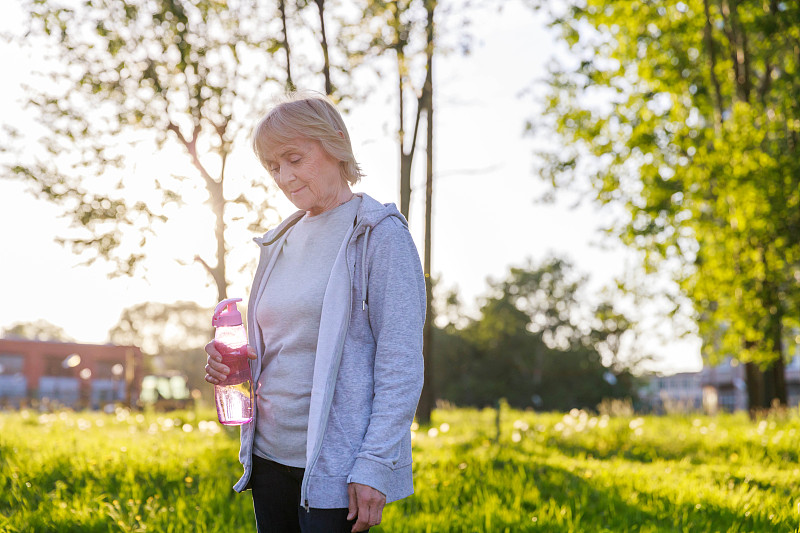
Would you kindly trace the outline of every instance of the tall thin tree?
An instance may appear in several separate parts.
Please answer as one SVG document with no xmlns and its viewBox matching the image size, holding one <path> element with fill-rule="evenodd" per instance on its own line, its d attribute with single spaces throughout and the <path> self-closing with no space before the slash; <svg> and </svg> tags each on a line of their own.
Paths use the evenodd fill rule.
<svg viewBox="0 0 800 533">
<path fill-rule="evenodd" d="M 426 0 L 425 5 L 427 13 L 426 33 L 427 39 L 426 55 L 427 59 L 427 72 L 425 86 L 423 93 L 425 98 L 426 126 L 427 145 L 426 150 L 426 196 L 424 270 L 426 288 L 426 317 L 423 334 L 423 351 L 425 362 L 425 378 L 422 393 L 417 412 L 417 416 L 422 423 L 429 423 L 431 419 L 431 414 L 435 404 L 435 394 L 433 376 L 434 360 L 433 330 L 434 326 L 431 266 L 432 260 L 432 225 L 433 203 L 434 159 L 434 101 L 433 66 L 435 39 L 434 17 L 437 0 Z"/>
</svg>

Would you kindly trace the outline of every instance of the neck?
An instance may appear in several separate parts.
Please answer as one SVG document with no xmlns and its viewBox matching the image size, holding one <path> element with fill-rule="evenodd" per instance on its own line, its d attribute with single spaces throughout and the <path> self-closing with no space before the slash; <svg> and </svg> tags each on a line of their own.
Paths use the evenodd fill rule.
<svg viewBox="0 0 800 533">
<path fill-rule="evenodd" d="M 316 216 L 340 206 L 350 200 L 354 197 L 354 193 L 350 190 L 349 185 L 344 185 L 333 197 L 332 195 L 330 202 L 327 202 L 324 208 L 319 210 L 314 209 L 307 211 L 308 216 Z"/>
</svg>

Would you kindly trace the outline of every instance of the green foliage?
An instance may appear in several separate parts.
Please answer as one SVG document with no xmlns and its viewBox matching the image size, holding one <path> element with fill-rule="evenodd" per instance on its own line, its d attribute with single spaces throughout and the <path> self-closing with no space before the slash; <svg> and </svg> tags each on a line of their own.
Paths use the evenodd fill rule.
<svg viewBox="0 0 800 533">
<path fill-rule="evenodd" d="M 31 340 L 48 341 L 74 342 L 74 339 L 70 338 L 62 328 L 42 319 L 32 322 L 18 322 L 4 329 L 1 335 L 6 338 L 18 338 Z"/>
<path fill-rule="evenodd" d="M 385 507 L 382 525 L 372 529 L 377 532 L 409 533 L 413 532 L 624 531 L 774 531 L 797 532 L 800 519 L 797 460 L 800 447 L 800 411 L 751 423 L 744 415 L 681 417 L 607 417 L 575 410 L 568 414 L 537 414 L 503 408 L 498 439 L 495 410 L 435 410 L 432 426 L 413 427 L 415 495 Z M 64 531 L 117 532 L 121 531 L 210 532 L 252 531 L 254 526 L 250 493 L 236 494 L 230 489 L 242 471 L 237 461 L 238 430 L 218 425 L 212 412 L 175 412 L 168 415 L 136 414 L 121 409 L 110 415 L 94 413 L 0 413 L 0 531 Z"/>
<path fill-rule="evenodd" d="M 507 280 L 491 283 L 490 292 L 480 309 L 480 316 L 458 330 L 452 325 L 438 332 L 434 373 L 437 396 L 460 405 L 482 406 L 493 405 L 500 398 L 505 398 L 513 407 L 564 410 L 576 407 L 594 409 L 603 399 L 632 396 L 634 383 L 626 362 L 617 356 L 622 337 L 630 333 L 631 324 L 607 302 L 590 309 L 581 293 L 585 279 L 573 273 L 571 265 L 563 259 L 552 258 L 537 266 L 529 262 L 523 267 L 511 267 Z M 601 351 L 609 355 L 609 360 L 604 365 Z"/>
<path fill-rule="evenodd" d="M 558 132 L 563 152 L 543 151 L 543 175 L 555 187 L 587 188 L 596 202 L 623 206 L 626 214 L 608 231 L 626 244 L 643 252 L 646 269 L 668 271 L 694 306 L 705 355 L 713 361 L 729 355 L 764 365 L 785 359 L 787 318 L 798 314 L 800 298 L 800 110 L 800 55 L 798 51 L 800 8 L 796 2 L 743 2 L 731 0 L 662 0 L 643 2 L 586 0 L 563 2 L 529 1 L 532 6 L 548 11 L 552 28 L 560 32 L 576 60 L 552 66 L 548 83 L 547 128 Z"/>
<path fill-rule="evenodd" d="M 204 367 L 207 356 L 203 347 L 214 335 L 211 323 L 212 309 L 206 309 L 193 302 L 177 302 L 170 304 L 148 302 L 123 310 L 118 323 L 108 332 L 111 342 L 123 345 L 134 345 L 140 348 L 147 358 L 148 372 L 179 371 L 187 376 L 189 388 L 207 392 Z"/>
<path fill-rule="evenodd" d="M 187 196 L 187 185 L 206 187 L 215 214 L 222 221 L 226 199 L 223 193 L 224 166 L 233 143 L 252 119 L 251 113 L 259 108 L 258 91 L 281 72 L 269 69 L 270 62 L 258 60 L 271 29 L 260 2 L 237 2 L 235 10 L 218 1 L 180 2 L 132 2 L 97 0 L 69 4 L 24 0 L 27 27 L 16 37 L 23 47 L 34 46 L 50 60 L 46 72 L 39 73 L 39 82 L 28 88 L 28 107 L 47 131 L 38 139 L 20 138 L 19 157 L 12 163 L 12 174 L 29 182 L 37 196 L 60 204 L 77 229 L 58 239 L 91 262 L 101 257 L 112 262 L 116 274 L 133 274 L 146 254 L 141 251 L 148 238 L 156 235 L 155 229 L 169 221 L 168 203 L 181 204 Z M 133 193 L 129 182 L 133 156 L 129 145 L 150 142 L 155 152 L 171 142 L 185 150 L 188 175 L 162 175 L 149 178 L 155 191 Z M 266 209 L 265 197 L 255 194 L 242 201 L 252 208 L 247 223 Z M 220 265 L 214 279 L 224 285 L 225 268 Z"/>
</svg>

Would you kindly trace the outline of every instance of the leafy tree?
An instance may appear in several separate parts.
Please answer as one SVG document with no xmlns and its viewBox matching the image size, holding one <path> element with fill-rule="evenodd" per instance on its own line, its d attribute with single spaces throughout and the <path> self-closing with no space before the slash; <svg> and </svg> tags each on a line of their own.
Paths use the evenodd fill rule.
<svg viewBox="0 0 800 533">
<path fill-rule="evenodd" d="M 204 378 L 204 367 L 206 356 L 204 347 L 210 338 L 212 310 L 204 308 L 193 302 L 178 302 L 171 304 L 149 302 L 136 305 L 123 311 L 118 322 L 109 332 L 109 339 L 116 344 L 139 346 L 146 358 L 145 362 L 150 372 L 161 372 L 175 369 L 185 374 L 190 388 L 205 392 L 209 390 Z"/>
<path fill-rule="evenodd" d="M 487 406 L 504 396 L 511 405 L 522 408 L 531 407 L 549 410 L 563 410 L 575 407 L 594 409 L 603 399 L 632 396 L 634 383 L 629 362 L 620 356 L 604 363 L 602 354 L 604 342 L 618 354 L 620 339 L 631 332 L 632 324 L 606 302 L 593 306 L 584 301 L 583 290 L 584 278 L 574 275 L 571 265 L 562 259 L 553 258 L 537 266 L 529 262 L 525 266 L 512 268 L 504 281 L 491 283 L 490 292 L 480 309 L 480 318 L 471 320 L 462 328 L 449 325 L 438 331 L 435 376 L 439 397 L 464 405 Z"/>
<path fill-rule="evenodd" d="M 303 22 L 302 11 L 311 4 L 311 0 L 300 0 L 288 3 L 284 0 L 277 0 L 277 15 L 281 21 L 281 39 L 271 39 L 269 51 L 274 53 L 282 48 L 285 58 L 285 69 L 286 73 L 285 86 L 286 91 L 295 91 L 298 87 L 292 79 L 292 56 L 289 37 L 289 19 L 296 26 L 302 27 L 307 25 Z M 331 75 L 331 66 L 328 42 L 328 34 L 325 23 L 326 17 L 326 5 L 325 0 L 312 0 L 316 7 L 320 27 L 311 29 L 311 33 L 319 36 L 319 41 L 322 58 L 322 64 L 321 69 L 324 81 L 324 94 L 341 98 L 341 93 L 335 90 Z M 295 8 L 294 12 L 289 11 L 290 6 Z"/>
<path fill-rule="evenodd" d="M 342 37 L 344 47 L 350 50 L 351 60 L 354 66 L 378 57 L 391 54 L 396 66 L 395 78 L 397 109 L 397 139 L 400 158 L 400 211 L 408 219 L 410 207 L 412 162 L 416 151 L 420 122 L 425 111 L 426 99 L 427 68 L 423 68 L 420 80 L 414 81 L 419 58 L 425 58 L 426 42 L 424 25 L 420 23 L 426 7 L 422 1 L 408 0 L 366 0 L 362 7 L 362 23 L 351 27 Z M 409 140 L 408 133 L 407 116 L 413 117 L 413 130 Z M 410 102 L 415 105 L 408 114 Z"/>
<path fill-rule="evenodd" d="M 797 125 L 800 118 L 800 57 L 797 35 L 800 30 L 800 6 L 794 2 L 721 0 L 583 1 L 552 2 L 528 0 L 533 7 L 545 11 L 569 47 L 573 60 L 552 65 L 548 80 L 546 119 L 530 126 L 559 133 L 558 148 L 542 151 L 543 175 L 556 188 L 578 188 L 600 204 L 622 207 L 620 220 L 607 230 L 626 244 L 643 252 L 647 271 L 668 271 L 692 303 L 705 357 L 713 362 L 729 354 L 748 364 L 748 386 L 751 407 L 768 406 L 773 400 L 786 403 L 784 375 L 787 320 L 798 315 L 800 264 L 800 166 Z"/>
<path fill-rule="evenodd" d="M 343 36 L 344 46 L 354 64 L 358 64 L 370 57 L 378 57 L 391 52 L 396 65 L 396 78 L 398 110 L 397 137 L 400 156 L 400 211 L 408 219 L 410 209 L 412 161 L 415 155 L 421 117 L 426 117 L 426 183 L 425 240 L 423 266 L 426 280 L 427 302 L 426 322 L 423 335 L 423 349 L 426 365 L 425 382 L 416 416 L 423 422 L 429 421 L 435 398 L 432 378 L 434 370 L 433 359 L 433 321 L 431 268 L 432 246 L 431 239 L 433 176 L 434 128 L 434 100 L 433 67 L 435 53 L 438 49 L 435 17 L 438 5 L 438 0 L 368 0 L 362 4 L 362 24 L 351 27 Z M 407 142 L 407 105 L 413 101 L 416 105 L 412 137 Z M 425 66 L 419 70 L 424 73 L 424 82 L 420 85 L 413 85 L 414 70 L 412 66 L 416 59 Z"/>
<path fill-rule="evenodd" d="M 290 44 L 291 31 L 305 26 L 300 12 L 312 4 L 307 0 L 297 2 L 241 0 L 231 3 L 202 0 L 198 1 L 92 0 L 66 7 L 38 0 L 22 0 L 30 21 L 24 40 L 32 38 L 46 42 L 54 52 L 53 84 L 31 88 L 30 104 L 48 130 L 41 140 L 41 151 L 12 166 L 13 173 L 29 182 L 37 195 L 63 205 L 77 232 L 60 239 L 77 253 L 86 254 L 89 262 L 101 257 L 115 264 L 115 273 L 133 275 L 147 256 L 147 243 L 191 195 L 185 192 L 198 184 L 205 188 L 206 202 L 214 216 L 215 257 L 199 252 L 194 258 L 214 281 L 219 299 L 227 298 L 229 237 L 237 225 L 258 233 L 276 221 L 270 214 L 268 186 L 262 178 L 233 192 L 227 166 L 235 142 L 243 137 L 245 126 L 261 107 L 262 95 L 270 87 L 292 88 L 319 73 L 313 66 L 301 78 Z M 365 25 L 379 25 L 385 13 L 394 12 L 390 47 L 397 52 L 400 108 L 401 205 L 408 214 L 411 162 L 415 148 L 420 116 L 424 110 L 427 121 L 427 160 L 425 273 L 430 275 L 433 166 L 433 69 L 436 0 L 413 2 L 424 17 L 414 20 L 402 19 L 412 2 L 373 2 L 362 12 L 371 14 Z M 169 145 L 181 147 L 187 159 L 187 175 L 153 177 L 152 189 L 139 198 L 127 180 L 125 168 L 130 158 L 124 146 L 136 133 L 152 140 L 157 150 Z M 412 22 L 422 36 L 416 54 L 424 59 L 425 82 L 416 98 L 417 110 L 411 149 L 405 145 L 403 105 L 408 95 L 407 29 Z M 319 16 L 319 28 L 310 32 L 319 37 L 325 92 L 339 99 L 343 96 L 333 81 L 324 0 L 314 0 Z M 421 404 L 421 419 L 429 417 L 433 396 L 428 381 Z M 430 363 L 432 348 L 432 325 L 427 325 L 425 335 L 425 358 Z M 341 46 L 339 51 L 346 61 L 352 54 L 351 47 Z M 347 35 L 345 18 L 339 18 L 340 35 Z"/>
<path fill-rule="evenodd" d="M 38 320 L 31 322 L 18 322 L 4 329 L 2 335 L 6 338 L 16 338 L 32 340 L 45 341 L 76 342 L 75 340 L 68 336 L 62 328 L 51 323 L 45 320 Z"/>
<path fill-rule="evenodd" d="M 443 34 L 458 41 L 458 49 L 465 54 L 470 50 L 471 37 L 466 30 L 473 18 L 480 18 L 482 3 L 466 0 L 451 3 L 425 0 L 364 0 L 359 3 L 361 20 L 346 27 L 340 36 L 339 47 L 346 52 L 351 68 L 367 66 L 376 70 L 381 77 L 392 77 L 395 89 L 393 100 L 398 108 L 395 123 L 400 165 L 400 212 L 409 219 L 412 185 L 412 166 L 421 132 L 420 126 L 427 113 L 428 97 L 432 97 L 433 83 L 431 62 L 433 58 L 445 55 L 455 47 L 444 41 Z M 380 58 L 388 58 L 393 64 L 393 72 L 386 74 Z"/>
<path fill-rule="evenodd" d="M 49 50 L 52 70 L 41 75 L 41 82 L 29 88 L 28 104 L 45 130 L 35 149 L 13 148 L 25 154 L 9 166 L 14 175 L 29 182 L 36 195 L 61 205 L 76 230 L 59 239 L 91 262 L 100 257 L 114 264 L 114 274 L 138 274 L 149 250 L 147 245 L 172 218 L 179 217 L 185 203 L 205 203 L 213 216 L 213 247 L 194 256 L 216 286 L 218 300 L 227 297 L 229 240 L 236 231 L 261 232 L 278 221 L 269 204 L 269 181 L 263 176 L 231 183 L 229 164 L 234 145 L 245 138 L 253 120 L 265 106 L 268 93 L 294 84 L 291 70 L 286 20 L 272 15 L 287 3 L 239 0 L 235 2 L 197 1 L 92 0 L 63 3 L 22 0 L 29 24 L 19 42 L 33 42 Z M 129 171 L 139 153 L 131 154 L 128 144 L 152 145 L 153 152 L 166 148 L 184 152 L 183 168 L 177 175 L 136 176 L 136 180 L 147 180 L 147 185 L 135 184 Z M 28 147 L 30 141 L 11 129 L 11 137 Z M 327 53 L 325 49 L 326 87 L 331 88 Z M 286 58 L 283 64 L 276 57 L 283 49 Z M 323 1 L 317 2 L 322 21 Z M 317 75 L 314 68 L 302 78 Z"/>
</svg>

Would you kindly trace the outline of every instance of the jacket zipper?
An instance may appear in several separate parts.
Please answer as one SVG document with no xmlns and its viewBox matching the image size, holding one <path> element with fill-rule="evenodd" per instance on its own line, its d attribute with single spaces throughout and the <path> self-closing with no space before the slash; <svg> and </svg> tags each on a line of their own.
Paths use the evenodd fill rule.
<svg viewBox="0 0 800 533">
<path fill-rule="evenodd" d="M 327 421 L 329 417 L 335 379 L 331 383 L 331 377 L 333 373 L 329 372 L 326 384 L 326 394 L 323 405 L 323 414 L 320 424 L 320 428 L 319 437 L 315 446 L 312 459 L 305 471 L 301 486 L 301 498 L 306 512 L 310 512 L 310 508 L 307 494 L 308 488 L 308 479 L 310 474 L 318 459 L 321 450 L 324 431 L 327 426 Z M 351 318 L 353 273 L 351 273 L 347 259 L 347 251 L 345 251 L 345 259 L 347 263 L 347 268 L 350 290 L 348 291 L 349 297 L 347 308 L 347 317 L 345 323 L 345 331 L 341 338 L 337 347 L 338 360 L 337 367 L 340 363 L 347 330 L 349 326 Z M 355 238 L 358 228 L 354 232 Z"/>
</svg>

